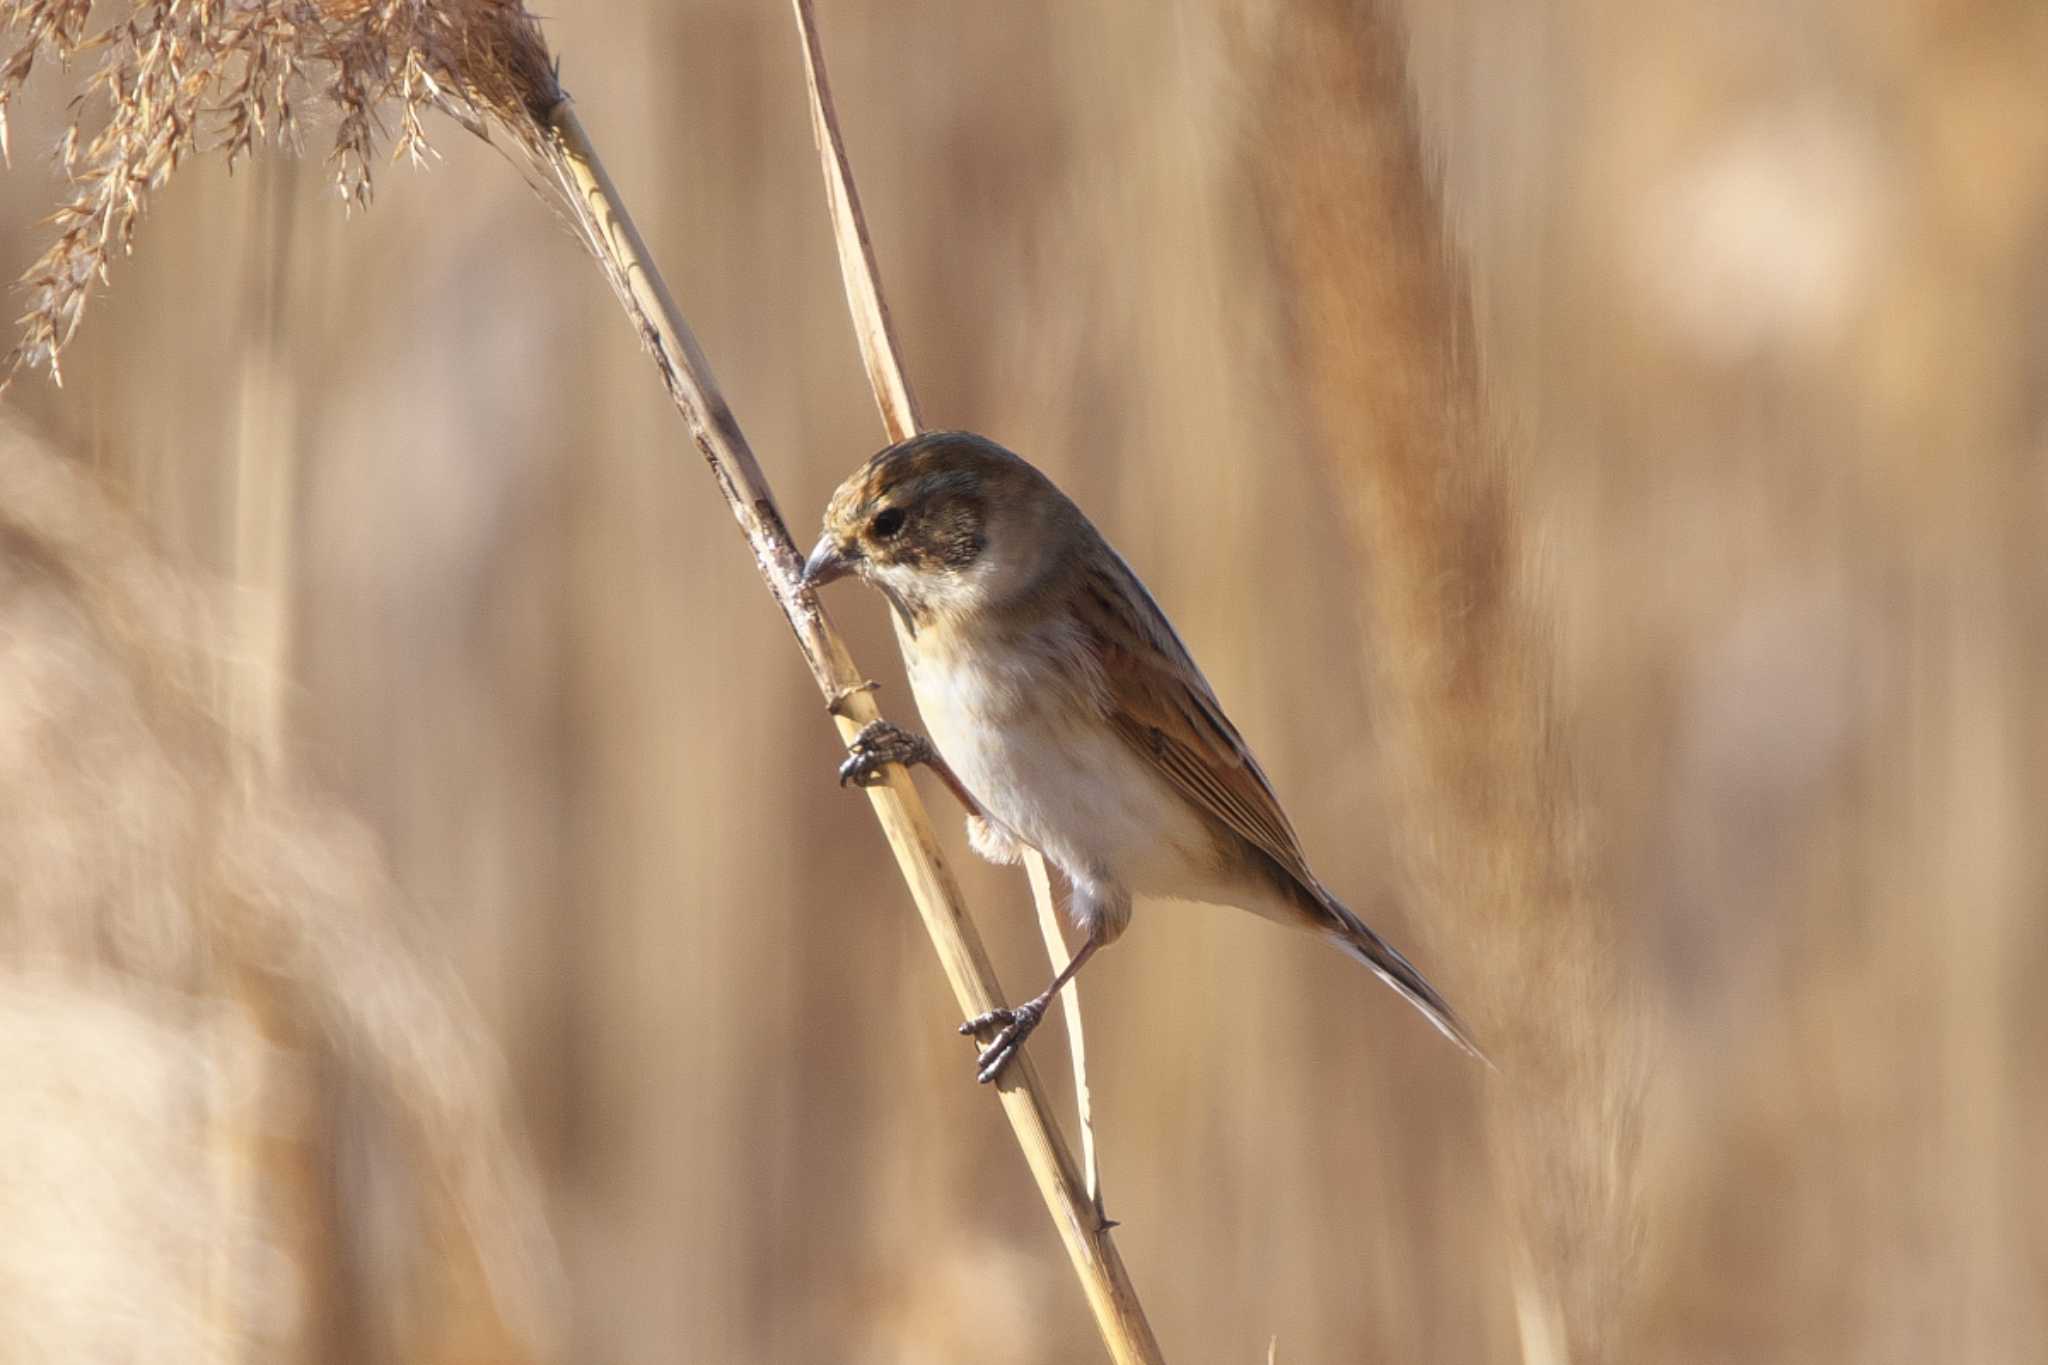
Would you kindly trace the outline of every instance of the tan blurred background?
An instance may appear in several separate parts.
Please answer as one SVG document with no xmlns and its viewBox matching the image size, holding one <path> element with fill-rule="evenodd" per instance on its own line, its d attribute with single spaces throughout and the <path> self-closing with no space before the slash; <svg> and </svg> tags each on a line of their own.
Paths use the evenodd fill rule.
<svg viewBox="0 0 2048 1365">
<path fill-rule="evenodd" d="M 2048 1341 L 2048 1015 L 2032 982 L 2048 961 L 2048 584 L 2042 564 L 2048 313 L 2048 11 L 2032 3 L 1414 4 L 1404 51 L 1381 11 L 1277 3 L 1200 7 L 824 3 L 838 101 L 912 375 L 932 421 L 983 430 L 1036 460 L 1079 500 L 1156 591 L 1264 761 L 1327 881 L 1392 909 L 1383 927 L 1541 1083 L 1486 1082 L 1353 964 L 1236 913 L 1159 905 L 1084 978 L 1109 1211 L 1170 1359 L 1319 1361 L 2026 1361 Z M 66 387 L 19 382 L 6 410 L 115 485 L 232 617 L 224 705 L 371 828 L 428 956 L 447 955 L 502 1053 L 569 1278 L 568 1360 L 1086 1361 L 1101 1348 L 995 1103 L 974 1085 L 948 993 L 863 801 L 834 788 L 835 736 L 740 541 L 596 272 L 506 159 L 443 123 L 431 172 L 384 171 L 373 212 L 344 218 L 315 155 L 190 169 L 163 197 L 65 358 Z M 790 15 L 778 3 L 616 3 L 545 14 L 564 74 L 803 539 L 832 485 L 880 442 L 835 275 Z M 350 1165 L 346 1090 L 327 1112 L 317 1216 L 346 1223 L 312 1276 L 316 1326 L 274 1328 L 306 1359 L 409 1355 L 433 1306 L 375 1230 L 377 1175 Z M 1387 623 L 1444 529 L 1474 537 L 1512 600 L 1506 659 L 1471 654 L 1466 738 L 1542 730 L 1539 757 L 1410 740 L 1451 725 Z M 64 88 L 39 80 L 18 112 L 0 216 L 0 263 L 12 275 L 39 252 Z M 975 863 L 932 789 L 971 902 L 1013 992 L 1044 972 L 1023 879 Z M 890 715 L 912 719 L 880 604 L 847 590 L 829 601 Z M 1414 544 L 1381 533 L 1401 495 L 1376 460 L 1430 435 L 1483 475 L 1415 485 Z M 1527 834 L 1567 890 L 1537 904 L 1497 867 Z M 1401 154 L 1418 132 L 1455 230 L 1433 257 L 1436 210 Z M 1418 380 L 1478 364 L 1488 413 Z M 1535 824 L 1471 836 L 1469 812 L 1535 802 Z"/>
</svg>

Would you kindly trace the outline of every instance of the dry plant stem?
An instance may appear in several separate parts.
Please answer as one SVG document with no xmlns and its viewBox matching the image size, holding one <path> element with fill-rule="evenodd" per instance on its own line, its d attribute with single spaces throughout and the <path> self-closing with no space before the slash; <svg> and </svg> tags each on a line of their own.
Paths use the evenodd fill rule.
<svg viewBox="0 0 2048 1365">
<path fill-rule="evenodd" d="M 574 191 L 591 238 L 730 506 L 846 741 L 880 716 L 864 681 L 813 595 L 798 586 L 802 560 L 782 521 L 764 476 L 570 102 L 565 99 L 546 113 L 554 168 Z M 1115 1248 L 1101 1229 L 1028 1057 L 1020 1056 L 997 1085 L 1002 1105 L 1068 1251 L 1112 1357 L 1120 1362 L 1156 1362 L 1163 1359 Z M 1002 1002 L 994 974 L 908 774 L 892 765 L 885 782 L 866 789 L 963 1013 L 976 1016 Z"/>
<path fill-rule="evenodd" d="M 803 47 L 814 134 L 825 178 L 829 212 L 851 315 L 868 377 L 890 441 L 901 441 L 923 429 L 922 416 L 901 361 L 859 199 L 833 107 L 812 0 L 792 0 Z"/>
<path fill-rule="evenodd" d="M 1101 1184 L 1092 1113 L 1092 1094 L 1088 1079 L 1081 1009 L 1076 980 L 1069 980 L 1061 995 L 1072 1061 L 1085 1186 L 1099 1222 L 1109 1227 Z M 1037 851 L 1029 850 L 1024 863 L 1033 894 L 1040 932 L 1056 969 L 1063 967 L 1073 956 L 1064 939 L 1048 866 Z"/>
<path fill-rule="evenodd" d="M 819 152 L 838 259 L 862 359 L 889 441 L 901 441 L 923 429 L 923 419 L 901 359 L 860 200 L 836 114 L 812 0 L 791 0 L 803 46 L 815 143 Z M 1069 981 L 1061 996 L 1072 1062 L 1086 1186 L 1100 1220 L 1103 1201 L 1097 1159 L 1078 981 Z M 1025 849 L 1024 860 L 1040 928 L 1054 971 L 1064 968 L 1071 956 L 1063 938 L 1047 865 L 1037 849 Z"/>
</svg>

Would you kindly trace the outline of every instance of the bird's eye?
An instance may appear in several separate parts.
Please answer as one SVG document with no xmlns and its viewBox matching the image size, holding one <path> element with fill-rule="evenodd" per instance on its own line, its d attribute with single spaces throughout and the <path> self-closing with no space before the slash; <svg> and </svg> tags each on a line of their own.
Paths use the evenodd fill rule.
<svg viewBox="0 0 2048 1365">
<path fill-rule="evenodd" d="M 877 539 L 888 539 L 899 533 L 905 523 L 905 513 L 900 507 L 889 507 L 876 514 L 871 524 L 871 532 Z"/>
</svg>

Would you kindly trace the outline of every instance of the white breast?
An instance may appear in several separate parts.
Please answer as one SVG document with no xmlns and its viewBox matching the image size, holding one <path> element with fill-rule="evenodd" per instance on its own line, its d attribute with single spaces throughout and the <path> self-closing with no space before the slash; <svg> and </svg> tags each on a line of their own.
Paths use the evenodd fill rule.
<svg viewBox="0 0 2048 1365">
<path fill-rule="evenodd" d="M 994 817 L 1065 870 L 1090 878 L 1110 880 L 1132 892 L 1210 898 L 1201 884 L 1214 855 L 1209 833 L 1190 807 L 1111 729 L 1093 699 L 1073 696 L 1071 686 L 1051 689 L 1041 656 L 1018 650 L 967 650 L 921 641 L 907 653 L 913 689 L 929 736 L 962 781 Z"/>
</svg>

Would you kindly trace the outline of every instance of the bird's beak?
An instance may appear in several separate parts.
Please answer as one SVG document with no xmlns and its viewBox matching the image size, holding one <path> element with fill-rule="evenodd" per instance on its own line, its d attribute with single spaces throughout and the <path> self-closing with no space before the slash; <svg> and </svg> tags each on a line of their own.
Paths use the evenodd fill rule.
<svg viewBox="0 0 2048 1365">
<path fill-rule="evenodd" d="M 828 531 L 818 542 L 804 564 L 801 577 L 802 585 L 814 590 L 850 574 L 855 566 L 855 555 L 844 550 Z"/>
</svg>

